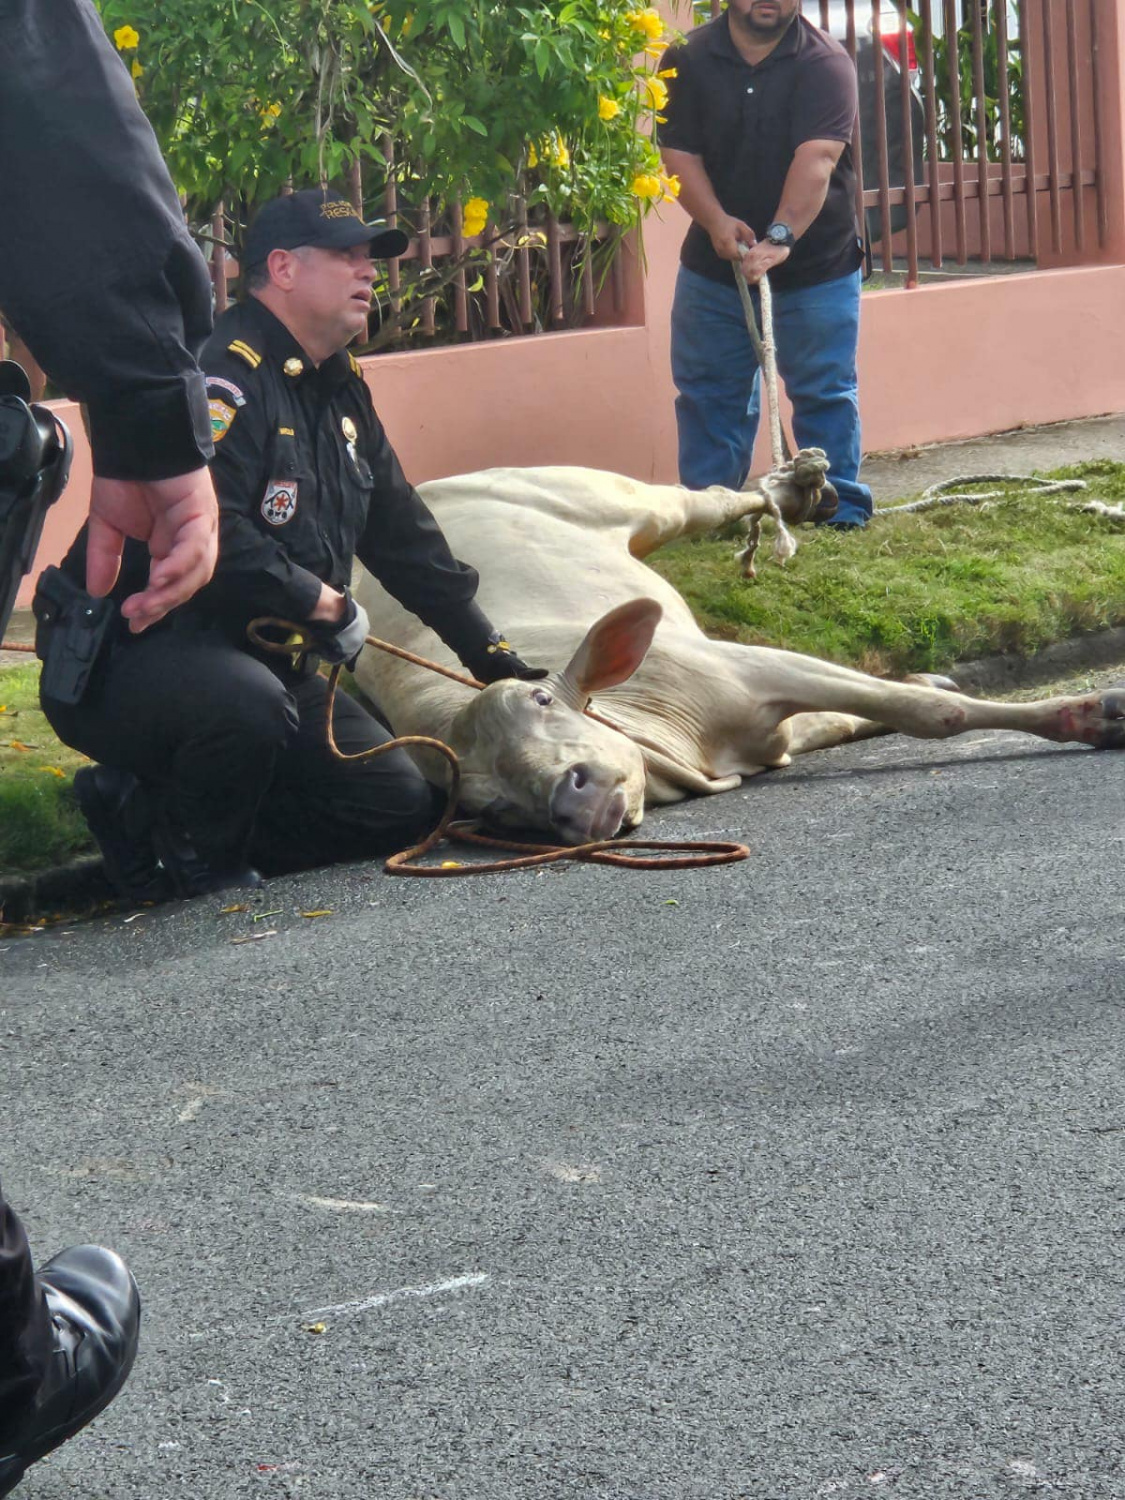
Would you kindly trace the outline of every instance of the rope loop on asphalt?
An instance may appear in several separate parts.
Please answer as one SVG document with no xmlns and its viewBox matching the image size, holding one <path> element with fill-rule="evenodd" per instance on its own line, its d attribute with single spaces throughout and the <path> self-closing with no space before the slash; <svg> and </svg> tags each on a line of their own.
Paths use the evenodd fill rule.
<svg viewBox="0 0 1125 1500">
<path fill-rule="evenodd" d="M 506 840 L 478 832 L 481 825 L 475 820 L 455 820 L 461 784 L 460 761 L 452 748 L 436 737 L 405 735 L 351 755 L 340 750 L 334 734 L 334 704 L 343 663 L 330 667 L 325 712 L 327 745 L 334 758 L 344 763 L 364 762 L 397 749 L 428 748 L 440 754 L 450 766 L 450 781 L 445 808 L 435 829 L 420 843 L 388 857 L 383 865 L 386 875 L 431 878 L 452 878 L 509 871 L 571 860 L 633 869 L 660 870 L 696 868 L 739 862 L 749 857 L 749 847 L 736 842 L 682 842 L 604 840 L 576 846 L 559 846 Z M 294 657 L 308 652 L 314 641 L 307 626 L 275 617 L 257 617 L 246 626 L 249 640 L 264 652 Z M 513 852 L 516 857 L 470 864 L 448 861 L 436 866 L 418 863 L 446 840 Z M 474 678 L 442 666 L 368 634 L 366 644 L 480 691 L 484 685 Z M 639 850 L 665 851 L 654 858 L 638 854 Z M 601 716 L 590 714 L 600 722 L 616 728 Z"/>
</svg>

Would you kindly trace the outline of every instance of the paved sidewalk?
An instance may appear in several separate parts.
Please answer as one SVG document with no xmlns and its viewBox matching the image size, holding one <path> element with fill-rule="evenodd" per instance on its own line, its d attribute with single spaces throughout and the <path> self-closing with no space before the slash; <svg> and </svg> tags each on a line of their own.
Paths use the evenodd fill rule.
<svg viewBox="0 0 1125 1500">
<path fill-rule="evenodd" d="M 877 505 L 911 497 L 940 481 L 984 473 L 1029 474 L 1094 459 L 1108 459 L 1125 463 L 1125 412 L 1092 419 L 1025 428 L 969 440 L 873 454 L 864 459 L 862 476 L 875 492 Z"/>
</svg>

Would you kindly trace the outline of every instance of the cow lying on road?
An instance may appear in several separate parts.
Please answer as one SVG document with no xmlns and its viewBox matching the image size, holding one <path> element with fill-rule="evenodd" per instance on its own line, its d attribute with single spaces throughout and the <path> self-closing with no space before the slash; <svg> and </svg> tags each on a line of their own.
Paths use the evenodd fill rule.
<svg viewBox="0 0 1125 1500">
<path fill-rule="evenodd" d="M 480 569 L 482 608 L 508 631 L 527 660 L 557 669 L 543 683 L 506 680 L 476 691 L 367 647 L 359 660 L 356 678 L 390 718 L 395 733 L 434 735 L 454 747 L 463 764 L 462 804 L 467 811 L 501 824 L 547 829 L 570 845 L 609 837 L 640 824 L 644 807 L 733 789 L 743 777 L 787 764 L 792 756 L 889 729 L 920 738 L 943 738 L 979 728 L 1003 728 L 1105 748 L 1125 748 L 1125 689 L 1019 704 L 972 700 L 931 678 L 892 683 L 804 655 L 707 639 L 676 590 L 641 561 L 659 545 L 767 511 L 770 496 L 791 519 L 808 513 L 808 498 L 776 479 L 742 493 L 716 488 L 695 492 L 578 468 L 499 469 L 432 482 L 420 488 L 457 555 Z M 440 640 L 360 570 L 355 593 L 370 614 L 372 634 L 447 665 L 457 665 Z M 593 694 L 595 709 L 621 730 L 605 727 L 582 713 Z M 426 774 L 442 775 L 436 758 Z"/>
</svg>

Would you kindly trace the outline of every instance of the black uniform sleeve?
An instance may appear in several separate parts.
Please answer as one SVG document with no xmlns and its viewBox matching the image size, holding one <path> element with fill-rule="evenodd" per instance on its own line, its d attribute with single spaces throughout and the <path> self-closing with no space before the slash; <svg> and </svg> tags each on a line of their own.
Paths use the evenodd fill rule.
<svg viewBox="0 0 1125 1500">
<path fill-rule="evenodd" d="M 209 358 L 206 379 L 217 377 L 223 384 L 207 386 L 210 395 L 227 405 L 232 387 L 245 393 L 243 405 L 232 408 L 236 414 L 217 442 L 211 469 L 220 506 L 220 547 L 216 572 L 205 592 L 206 602 L 248 618 L 255 614 L 273 615 L 305 622 L 320 597 L 321 580 L 291 559 L 279 540 L 265 534 L 252 518 L 262 502 L 268 478 L 266 467 L 270 444 L 270 405 L 259 386 L 263 377 L 231 359 Z"/>
<path fill-rule="evenodd" d="M 414 488 L 408 483 L 379 419 L 372 413 L 372 426 L 367 444 L 367 457 L 375 483 L 366 526 L 357 543 L 357 557 L 390 594 L 437 633 L 460 658 L 484 648 L 494 627 L 474 600 L 479 580 L 476 570 L 455 559 L 436 520 Z"/>
<path fill-rule="evenodd" d="M 178 200 L 129 74 L 107 37 L 90 0 L 0 0 L 0 138 L 3 142 L 2 207 L 0 214 L 0 307 L 58 386 L 87 405 L 95 474 L 120 479 L 158 479 L 202 467 L 212 450 L 202 378 L 194 358 L 211 325 L 210 291 L 206 267 L 188 235 Z"/>
<path fill-rule="evenodd" d="M 659 64 L 660 73 L 675 69 L 675 76 L 667 78 L 668 97 L 662 112 L 664 120 L 656 125 L 657 139 L 660 146 L 701 156 L 704 154 L 704 138 L 700 108 L 689 54 L 686 48 L 674 44 L 665 53 Z"/>
<path fill-rule="evenodd" d="M 858 106 L 858 81 L 855 67 L 848 55 L 842 51 L 838 54 L 826 55 L 816 60 L 815 71 L 810 70 L 810 82 L 797 93 L 793 101 L 791 123 L 791 139 L 794 147 L 809 141 L 822 140 L 852 142 Z"/>
</svg>

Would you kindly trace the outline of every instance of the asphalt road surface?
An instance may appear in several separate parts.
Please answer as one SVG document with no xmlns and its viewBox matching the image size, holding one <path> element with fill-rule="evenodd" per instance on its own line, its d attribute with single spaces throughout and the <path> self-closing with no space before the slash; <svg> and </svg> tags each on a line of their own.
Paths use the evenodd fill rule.
<svg viewBox="0 0 1125 1500">
<path fill-rule="evenodd" d="M 646 874 L 576 867 L 453 882 L 389 880 L 374 866 L 275 882 L 249 911 L 220 914 L 221 898 L 39 934 L 0 951 L 0 1166 L 40 1253 L 99 1237 L 127 1254 L 147 1298 L 142 1353 L 126 1391 L 98 1423 L 28 1475 L 26 1500 L 284 1497 L 338 1500 L 812 1500 L 816 1497 L 1125 1497 L 1123 1380 L 1125 759 L 990 732 L 939 745 L 885 739 L 822 754 L 728 794 L 650 816 L 655 837 L 745 837 L 754 857 L 726 870 Z"/>
</svg>

